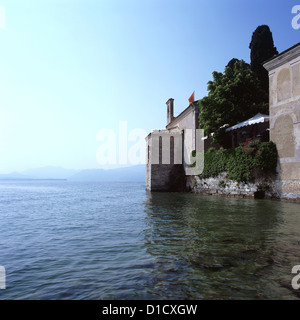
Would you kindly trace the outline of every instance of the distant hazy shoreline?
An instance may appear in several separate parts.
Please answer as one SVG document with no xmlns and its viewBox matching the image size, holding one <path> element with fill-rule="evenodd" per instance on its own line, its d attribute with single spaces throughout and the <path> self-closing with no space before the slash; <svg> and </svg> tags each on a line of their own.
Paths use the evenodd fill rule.
<svg viewBox="0 0 300 320">
<path fill-rule="evenodd" d="M 145 165 L 135 165 L 135 166 L 112 169 L 92 169 L 78 170 L 66 169 L 59 167 L 47 167 L 32 169 L 21 172 L 15 172 L 7 174 L 0 174 L 0 181 L 21 181 L 44 180 L 69 181 L 129 181 L 144 181 L 146 172 Z"/>
</svg>

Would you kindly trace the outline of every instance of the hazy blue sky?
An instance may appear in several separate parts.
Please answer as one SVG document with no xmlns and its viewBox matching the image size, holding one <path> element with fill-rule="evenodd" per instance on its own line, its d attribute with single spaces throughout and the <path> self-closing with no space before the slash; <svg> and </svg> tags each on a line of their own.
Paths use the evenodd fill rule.
<svg viewBox="0 0 300 320">
<path fill-rule="evenodd" d="M 300 30 L 294 30 L 291 25 L 293 6 L 300 3 L 295 1 L 235 0 L 135 0 L 72 0 L 0 0 L 0 4 L 5 10 L 5 28 L 0 30 L 0 173 L 50 165 L 76 169 L 100 167 L 95 155 L 101 143 L 95 139 L 98 131 L 105 128 L 118 131 L 119 121 L 127 121 L 128 130 L 138 128 L 147 131 L 157 128 L 163 128 L 166 123 L 166 101 L 171 97 L 175 99 L 175 115 L 187 107 L 189 95 L 195 90 L 195 99 L 205 96 L 207 84 L 214 70 L 222 71 L 229 60 L 234 57 L 249 61 L 249 44 L 252 33 L 258 25 L 268 24 L 272 31 L 275 44 L 280 52 L 300 41 Z"/>
</svg>

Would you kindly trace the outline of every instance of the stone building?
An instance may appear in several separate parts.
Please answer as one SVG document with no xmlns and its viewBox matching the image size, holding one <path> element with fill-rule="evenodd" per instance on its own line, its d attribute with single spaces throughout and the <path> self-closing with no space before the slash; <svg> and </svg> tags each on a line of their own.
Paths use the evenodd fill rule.
<svg viewBox="0 0 300 320">
<path fill-rule="evenodd" d="M 247 134 L 252 137 L 257 135 L 258 129 L 263 132 L 269 131 L 270 140 L 276 143 L 278 154 L 278 175 L 271 192 L 275 191 L 276 197 L 284 199 L 300 199 L 300 42 L 294 46 L 265 62 L 264 66 L 269 74 L 269 117 L 265 115 L 257 115 L 253 117 L 263 118 L 256 127 L 248 125 L 253 119 L 245 120 L 246 126 L 242 123 L 227 129 L 231 136 L 234 146 L 239 143 L 238 134 Z M 200 149 L 206 151 L 210 146 L 210 140 L 197 135 L 199 108 L 198 101 L 190 103 L 188 107 L 176 117 L 174 117 L 174 100 L 170 98 L 167 102 L 167 124 L 165 129 L 152 131 L 146 138 L 147 152 L 146 189 L 152 191 L 170 191 L 175 187 L 184 188 L 188 184 L 186 178 L 191 167 L 192 151 Z"/>
<path fill-rule="evenodd" d="M 204 144 L 204 140 L 197 135 L 199 108 L 198 101 L 191 102 L 189 106 L 176 117 L 174 117 L 174 99 L 170 98 L 167 102 L 167 122 L 166 129 L 160 130 L 155 130 L 146 137 L 146 152 L 147 156 L 146 175 L 146 189 L 150 191 L 160 191 L 181 190 L 185 188 L 185 176 L 193 162 L 191 158 L 193 150 L 196 150 L 200 144 Z"/>
<path fill-rule="evenodd" d="M 278 164 L 278 168 L 279 174 L 277 183 L 283 198 L 286 196 L 290 198 L 292 197 L 296 198 L 300 198 L 300 42 L 294 46 L 270 59 L 264 65 L 265 69 L 269 72 L 269 87 L 270 93 L 269 97 L 270 123 L 270 139 L 275 142 L 277 146 L 279 159 Z"/>
</svg>

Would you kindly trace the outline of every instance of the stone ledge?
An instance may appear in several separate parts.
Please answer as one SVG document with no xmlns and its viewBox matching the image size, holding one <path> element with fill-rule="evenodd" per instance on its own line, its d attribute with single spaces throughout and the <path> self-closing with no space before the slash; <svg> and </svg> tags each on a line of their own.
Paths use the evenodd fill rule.
<svg viewBox="0 0 300 320">
<path fill-rule="evenodd" d="M 190 177 L 188 181 L 188 186 L 191 192 L 195 193 L 212 195 L 233 197 L 246 198 L 263 198 L 267 199 L 300 203 L 300 193 L 294 192 L 283 192 L 283 187 L 286 187 L 287 182 L 285 181 L 276 180 L 276 176 L 273 179 L 269 178 L 261 179 L 255 183 L 239 183 L 235 181 L 229 180 L 226 176 L 225 172 L 216 177 L 212 178 L 201 179 L 197 176 Z M 262 191 L 262 185 L 265 185 L 266 189 Z"/>
</svg>

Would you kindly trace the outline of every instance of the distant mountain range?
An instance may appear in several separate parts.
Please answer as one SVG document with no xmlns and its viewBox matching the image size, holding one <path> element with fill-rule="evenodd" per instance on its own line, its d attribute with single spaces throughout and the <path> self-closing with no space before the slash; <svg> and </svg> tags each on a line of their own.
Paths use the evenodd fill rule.
<svg viewBox="0 0 300 320">
<path fill-rule="evenodd" d="M 83 170 L 71 176 L 70 176 L 68 180 L 77 181 L 145 181 L 146 169 L 144 165 L 135 165 L 137 166 L 128 167 L 113 169 L 106 170 L 102 169 L 91 169 Z"/>
<path fill-rule="evenodd" d="M 48 166 L 46 167 L 31 169 L 21 172 L 21 174 L 34 179 L 67 179 L 78 172 L 77 170 L 67 169 L 60 167 Z"/>
<path fill-rule="evenodd" d="M 12 172 L 14 173 L 4 174 L 0 174 L 0 180 L 14 180 L 27 179 L 31 179 L 31 178 L 27 176 L 17 172 Z"/>
<path fill-rule="evenodd" d="M 41 168 L 31 169 L 21 172 L 15 172 L 7 174 L 0 174 L 0 180 L 28 180 L 51 179 L 61 179 L 73 181 L 145 181 L 145 177 L 146 171 L 145 165 L 135 165 L 135 166 L 119 168 L 115 169 L 96 169 L 76 170 L 66 169 L 59 167 L 45 167 Z"/>
</svg>

